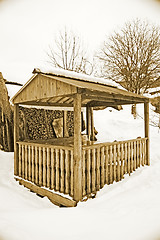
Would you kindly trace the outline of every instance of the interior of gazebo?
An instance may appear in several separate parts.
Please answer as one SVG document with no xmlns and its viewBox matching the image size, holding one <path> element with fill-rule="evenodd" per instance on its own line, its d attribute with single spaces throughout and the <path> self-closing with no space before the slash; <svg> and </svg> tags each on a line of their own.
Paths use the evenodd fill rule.
<svg viewBox="0 0 160 240">
<path fill-rule="evenodd" d="M 143 96 L 128 92 L 115 86 L 102 82 L 96 78 L 75 74 L 69 72 L 55 73 L 48 73 L 35 69 L 33 76 L 12 99 L 14 106 L 14 147 L 15 151 L 14 164 L 14 172 L 16 179 L 24 185 L 40 195 L 47 196 L 55 203 L 59 205 L 71 206 L 75 206 L 77 202 L 91 197 L 95 197 L 96 193 L 106 184 L 110 184 L 114 181 L 120 181 L 126 173 L 130 174 L 137 168 L 146 164 L 149 165 L 149 100 Z M 137 104 L 144 103 L 144 138 L 139 138 L 125 141 L 98 143 L 95 141 L 95 134 L 93 113 L 95 108 L 101 109 L 107 107 L 112 107 L 116 108 L 121 105 L 132 104 Z M 62 133 L 57 133 L 58 137 L 47 140 L 33 140 L 25 139 L 20 142 L 19 135 L 19 106 L 36 106 L 72 108 L 74 113 L 74 136 L 69 137 L 66 125 L 66 111 L 63 112 Z M 82 136 L 82 108 L 86 110 L 86 132 Z M 57 197 L 51 190 L 66 194 L 69 197 L 62 200 L 61 196 Z M 46 188 L 49 190 L 47 193 Z"/>
</svg>

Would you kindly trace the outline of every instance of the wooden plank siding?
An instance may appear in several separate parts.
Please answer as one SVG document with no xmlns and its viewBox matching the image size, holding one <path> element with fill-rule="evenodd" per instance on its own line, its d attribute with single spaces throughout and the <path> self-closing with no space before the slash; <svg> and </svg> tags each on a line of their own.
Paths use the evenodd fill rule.
<svg viewBox="0 0 160 240">
<path fill-rule="evenodd" d="M 52 79 L 46 76 L 38 75 L 26 86 L 28 87 L 24 88 L 22 92 L 16 96 L 14 100 L 14 104 L 19 103 L 31 102 L 35 101 L 35 102 L 39 100 L 39 99 L 43 100 L 43 99 L 49 102 L 53 98 L 60 96 L 68 95 L 72 95 L 78 92 L 76 87 L 63 82 L 58 81 L 54 79 Z"/>
</svg>

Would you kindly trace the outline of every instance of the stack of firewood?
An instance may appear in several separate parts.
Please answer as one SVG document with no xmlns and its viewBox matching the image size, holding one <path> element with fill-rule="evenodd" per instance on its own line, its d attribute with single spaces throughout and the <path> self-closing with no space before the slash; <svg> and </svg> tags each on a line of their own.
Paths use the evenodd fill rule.
<svg viewBox="0 0 160 240">
<path fill-rule="evenodd" d="M 74 115 L 73 111 L 68 111 L 67 114 L 67 127 L 69 136 L 73 136 L 74 134 Z"/>
<path fill-rule="evenodd" d="M 19 115 L 20 121 L 19 127 L 20 125 L 20 140 L 28 139 L 33 140 L 42 139 L 44 140 L 56 137 L 55 134 L 52 122 L 56 119 L 64 117 L 63 116 L 63 111 L 55 110 L 50 110 L 31 108 L 26 108 L 20 107 L 20 111 Z M 67 112 L 67 125 L 69 136 L 72 136 L 74 131 L 73 126 L 73 112 Z"/>
</svg>

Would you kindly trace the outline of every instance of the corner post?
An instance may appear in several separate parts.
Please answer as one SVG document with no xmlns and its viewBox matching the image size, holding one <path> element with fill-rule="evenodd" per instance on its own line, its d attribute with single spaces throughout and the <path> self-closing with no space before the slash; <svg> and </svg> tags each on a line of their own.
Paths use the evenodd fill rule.
<svg viewBox="0 0 160 240">
<path fill-rule="evenodd" d="M 146 145 L 146 164 L 149 165 L 150 165 L 150 156 L 149 141 L 149 102 L 145 102 L 144 105 L 144 117 L 145 133 L 145 138 L 147 138 Z"/>
<path fill-rule="evenodd" d="M 74 184 L 73 199 L 77 201 L 77 202 L 81 200 L 82 198 L 82 150 L 81 131 L 81 94 L 77 93 L 74 98 Z"/>
<path fill-rule="evenodd" d="M 90 117 L 91 113 L 90 108 L 89 106 L 86 106 L 86 134 L 88 135 L 88 139 L 90 142 L 91 134 L 91 115 Z"/>
<path fill-rule="evenodd" d="M 94 141 L 95 136 L 94 131 L 94 120 L 93 111 L 93 107 L 90 108 L 91 116 L 91 141 Z"/>
<path fill-rule="evenodd" d="M 17 175 L 18 175 L 18 158 L 19 152 L 17 143 L 16 143 L 19 139 L 19 106 L 20 105 L 16 104 L 14 106 L 14 174 Z"/>
</svg>

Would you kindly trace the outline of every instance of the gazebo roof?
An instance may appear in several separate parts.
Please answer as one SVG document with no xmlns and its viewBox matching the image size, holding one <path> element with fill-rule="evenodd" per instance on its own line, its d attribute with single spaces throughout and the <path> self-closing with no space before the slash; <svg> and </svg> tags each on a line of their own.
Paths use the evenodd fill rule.
<svg viewBox="0 0 160 240">
<path fill-rule="evenodd" d="M 78 93 L 82 94 L 82 107 L 87 105 L 92 107 L 109 106 L 114 106 L 128 104 L 149 102 L 149 99 L 143 96 L 132 93 L 125 90 L 119 87 L 116 83 L 103 79 L 76 73 L 69 71 L 56 71 L 58 70 L 47 72 L 42 71 L 39 69 L 34 69 L 32 78 L 22 87 L 12 99 L 13 104 L 35 105 L 44 106 L 58 106 L 69 107 L 73 106 L 74 94 Z"/>
</svg>

